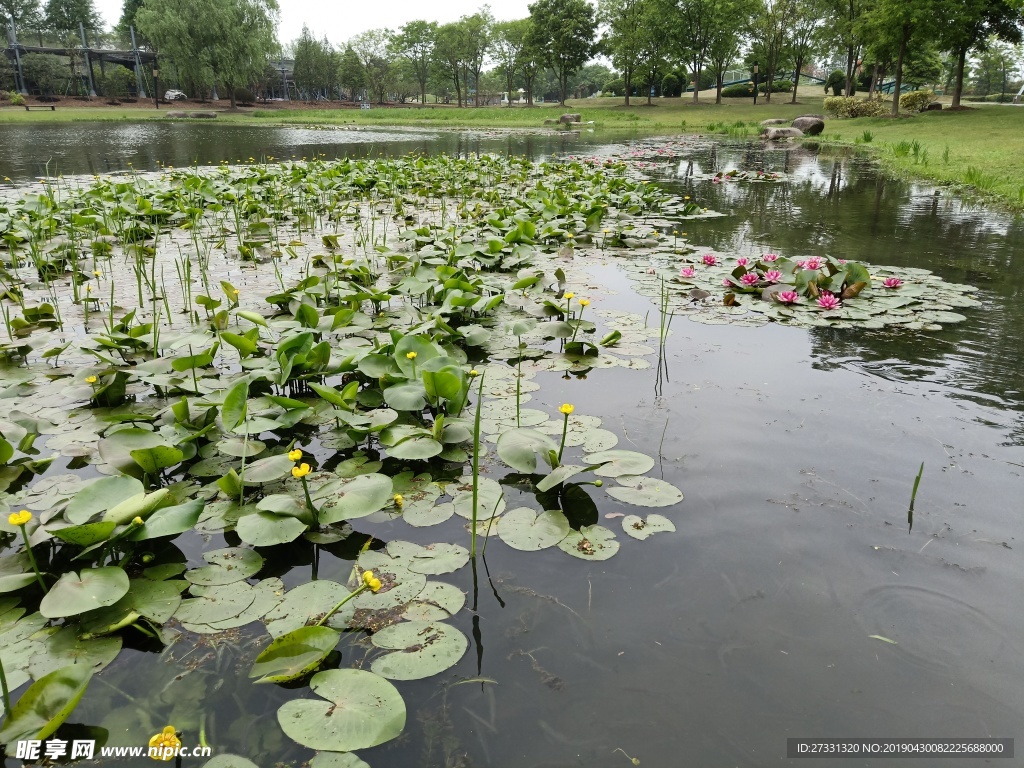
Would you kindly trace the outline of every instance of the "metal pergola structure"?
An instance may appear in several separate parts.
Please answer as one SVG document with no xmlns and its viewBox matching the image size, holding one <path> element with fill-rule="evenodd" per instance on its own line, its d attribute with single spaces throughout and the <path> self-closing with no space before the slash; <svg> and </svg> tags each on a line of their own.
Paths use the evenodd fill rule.
<svg viewBox="0 0 1024 768">
<path fill-rule="evenodd" d="M 145 85 L 144 64 L 149 64 L 151 69 L 157 67 L 157 53 L 150 51 L 140 50 L 135 42 L 135 30 L 131 28 L 132 49 L 128 50 L 118 50 L 88 47 L 84 26 L 78 24 L 82 43 L 81 47 L 69 48 L 25 45 L 17 40 L 17 31 L 13 22 L 7 22 L 6 27 L 6 47 L 3 52 L 11 61 L 14 66 L 17 90 L 24 95 L 29 95 L 22 67 L 22 57 L 31 53 L 38 53 L 65 56 L 72 58 L 78 56 L 84 59 L 90 97 L 97 96 L 93 74 L 93 62 L 99 61 L 101 68 L 107 63 L 119 64 L 135 72 L 139 98 L 146 98 Z"/>
</svg>

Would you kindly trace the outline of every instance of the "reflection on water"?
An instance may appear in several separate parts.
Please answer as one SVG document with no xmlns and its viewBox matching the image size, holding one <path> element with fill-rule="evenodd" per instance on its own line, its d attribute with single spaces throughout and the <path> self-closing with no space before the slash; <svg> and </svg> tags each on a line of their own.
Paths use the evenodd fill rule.
<svg viewBox="0 0 1024 768">
<path fill-rule="evenodd" d="M 1019 666 L 1024 652 L 1023 577 L 1019 512 L 1024 453 L 1021 291 L 1024 232 L 1021 220 L 965 207 L 943 192 L 882 177 L 873 166 L 850 156 L 701 143 L 692 148 L 693 172 L 760 168 L 787 173 L 786 184 L 719 184 L 682 178 L 690 195 L 730 217 L 687 223 L 690 241 L 713 249 L 749 253 L 821 254 L 932 269 L 949 280 L 977 285 L 987 306 L 941 334 L 707 326 L 676 319 L 666 346 L 668 379 L 657 371 L 597 370 L 584 379 L 543 374 L 533 408 L 574 402 L 578 413 L 599 415 L 623 447 L 657 456 L 659 476 L 683 489 L 686 500 L 667 512 L 679 531 L 639 544 L 622 535 L 620 513 L 635 511 L 601 495 L 601 523 L 618 532 L 623 551 L 608 562 L 581 563 L 554 549 L 525 556 L 493 541 L 480 568 L 440 577 L 466 591 L 475 610 L 453 620 L 473 641 L 461 664 L 439 678 L 401 684 L 410 714 L 405 737 L 361 754 L 373 768 L 627 766 L 626 752 L 646 766 L 831 766 L 824 760 L 785 761 L 786 737 L 1019 737 L 1024 715 Z M 173 676 L 187 675 L 177 709 L 183 721 L 201 711 L 216 749 L 244 754 L 261 766 L 310 757 L 277 728 L 276 709 L 305 690 L 247 683 L 251 636 L 242 632 L 169 660 L 145 651 L 124 655 L 102 675 L 121 692 L 90 691 L 74 718 L 110 727 L 139 714 L 133 701 L 159 695 Z M 61 159 L 69 173 L 155 163 L 313 152 L 512 151 L 536 154 L 579 149 L 572 137 L 499 137 L 410 134 L 389 143 L 333 144 L 318 131 L 160 125 L 116 127 L 119 145 L 97 142 Z M 591 268 L 591 284 L 577 288 L 602 309 L 658 313 L 609 261 Z M 378 539 L 452 540 L 466 533 L 455 520 L 420 532 L 401 523 L 374 524 Z M 274 572 L 290 587 L 309 579 L 313 564 L 298 546 L 275 559 Z M 355 553 L 327 548 L 317 565 L 320 578 L 345 580 Z M 922 460 L 926 466 L 910 532 L 905 513 L 914 476 Z M 38 140 L 48 153 L 83 140 L 57 131 Z M 359 664 L 366 650 L 343 643 L 340 665 Z M 18 162 L 35 174 L 44 158 L 28 151 Z M 943 759 L 950 768 L 977 765 L 977 759 Z M 897 766 L 896 760 L 859 760 L 857 766 Z M 179 542 L 193 556 L 195 540 Z"/>
</svg>

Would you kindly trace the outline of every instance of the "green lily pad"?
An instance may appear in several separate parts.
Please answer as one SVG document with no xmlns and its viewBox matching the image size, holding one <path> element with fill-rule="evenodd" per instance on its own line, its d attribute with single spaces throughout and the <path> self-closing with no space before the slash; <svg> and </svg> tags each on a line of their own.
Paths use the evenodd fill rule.
<svg viewBox="0 0 1024 768">
<path fill-rule="evenodd" d="M 533 474 L 537 468 L 537 453 L 546 457 L 550 451 L 558 453 L 558 444 L 547 435 L 536 430 L 524 428 L 509 429 L 501 434 L 497 442 L 497 451 L 500 458 L 513 469 L 524 474 Z"/>
<path fill-rule="evenodd" d="M 221 754 L 214 757 L 202 766 L 202 768 L 260 768 L 256 764 L 243 757 L 227 754 Z"/>
<path fill-rule="evenodd" d="M 78 525 L 88 522 L 92 517 L 144 492 L 144 488 L 141 482 L 135 478 L 125 476 L 105 477 L 94 481 L 78 492 L 65 509 L 65 517 L 69 522 Z"/>
<path fill-rule="evenodd" d="M 601 525 L 583 526 L 579 531 L 572 531 L 563 539 L 557 545 L 561 550 L 577 558 L 589 560 L 606 560 L 615 555 L 619 549 L 619 543 L 615 540 L 613 532 Z"/>
<path fill-rule="evenodd" d="M 315 492 L 314 503 L 320 510 L 319 517 L 321 524 L 328 525 L 342 521 L 365 517 L 381 509 L 393 498 L 392 479 L 383 474 L 362 474 L 352 478 L 343 478 L 324 485 Z"/>
<path fill-rule="evenodd" d="M 602 466 L 595 470 L 595 474 L 604 477 L 618 477 L 622 475 L 641 475 L 651 470 L 655 464 L 655 460 L 645 454 L 626 450 L 609 450 L 585 456 L 589 464 L 602 464 Z"/>
<path fill-rule="evenodd" d="M 421 546 L 411 542 L 399 541 L 391 541 L 387 547 L 388 553 L 412 572 L 427 575 L 439 575 L 454 572 L 469 562 L 469 551 L 458 544 L 442 543 Z"/>
<path fill-rule="evenodd" d="M 310 768 L 370 768 L 370 766 L 353 753 L 331 752 L 320 752 L 310 761 Z"/>
<path fill-rule="evenodd" d="M 353 669 L 323 671 L 315 675 L 310 682 L 310 688 L 320 699 L 300 699 L 285 703 L 278 711 L 278 721 L 285 734 L 300 744 L 317 750 L 346 751 L 369 748 L 396 738 L 404 729 L 406 718 L 405 703 L 396 688 L 385 679 L 368 671 Z"/>
<path fill-rule="evenodd" d="M 11 744 L 23 740 L 42 740 L 54 733 L 67 719 L 83 696 L 93 673 L 92 668 L 86 665 L 73 665 L 52 672 L 39 679 L 26 690 L 14 705 L 0 732 L 0 743 Z"/>
<path fill-rule="evenodd" d="M 628 515 L 623 518 L 622 525 L 624 532 L 631 537 L 641 540 L 645 540 L 656 533 L 676 531 L 675 525 L 666 517 L 656 514 L 651 514 L 645 519 L 635 515 Z"/>
<path fill-rule="evenodd" d="M 520 507 L 509 511 L 502 517 L 497 526 L 498 537 L 512 548 L 523 551 L 538 551 L 558 544 L 570 531 L 570 525 L 564 514 L 558 510 L 537 512 L 528 508 Z"/>
<path fill-rule="evenodd" d="M 442 672 L 455 665 L 461 659 L 468 647 L 468 640 L 462 632 L 455 628 L 439 622 L 411 621 L 387 627 L 371 635 L 371 641 L 376 647 L 396 651 L 378 658 L 372 662 L 371 671 L 386 678 L 396 680 L 412 680 L 426 678 Z"/>
<path fill-rule="evenodd" d="M 84 569 L 79 573 L 67 572 L 51 587 L 40 603 L 40 613 L 48 618 L 61 618 L 78 615 L 90 610 L 114 604 L 127 593 L 130 585 L 128 577 L 124 570 L 118 567 L 101 567 L 103 568 Z"/>
<path fill-rule="evenodd" d="M 235 530 L 243 542 L 256 546 L 271 546 L 293 541 L 305 532 L 309 525 L 293 516 L 276 514 L 270 511 L 258 510 L 252 513 L 240 517 L 236 524 Z"/>
<path fill-rule="evenodd" d="M 300 585 L 288 591 L 283 598 L 265 617 L 265 622 L 268 632 L 275 638 L 316 621 L 345 598 L 349 594 L 349 590 L 337 582 L 326 580 L 317 580 Z M 350 618 L 354 610 L 351 603 L 347 603 L 331 619 L 339 617 L 345 619 Z"/>
<path fill-rule="evenodd" d="M 255 575 L 263 565 L 263 558 L 253 550 L 244 548 L 227 548 L 204 553 L 203 557 L 209 565 L 186 571 L 185 578 L 191 583 L 204 586 L 224 585 L 243 580 Z"/>
<path fill-rule="evenodd" d="M 402 517 L 405 522 L 414 527 L 424 527 L 439 524 L 451 518 L 454 513 L 454 506 L 451 502 L 439 504 L 420 504 L 406 505 L 403 511 Z"/>
<path fill-rule="evenodd" d="M 486 520 L 499 515 L 504 511 L 506 505 L 501 485 L 491 478 L 479 477 L 477 508 L 477 520 Z M 455 513 L 467 519 L 472 519 L 473 503 L 472 478 L 463 478 L 464 482 L 453 494 L 453 505 Z"/>
<path fill-rule="evenodd" d="M 450 618 L 465 606 L 466 594 L 453 585 L 441 582 L 428 581 L 423 590 L 402 614 L 402 618 L 408 621 L 420 620 L 425 621 L 439 621 Z"/>
<path fill-rule="evenodd" d="M 107 666 L 117 657 L 122 647 L 122 638 L 118 636 L 83 639 L 79 637 L 79 629 L 74 626 L 65 626 L 49 635 L 42 644 L 42 652 L 35 654 L 29 665 L 29 673 L 33 678 L 38 679 L 58 669 L 72 665 L 82 665 L 96 673 Z"/>
<path fill-rule="evenodd" d="M 673 485 L 659 479 L 642 476 L 621 476 L 616 479 L 620 485 L 606 488 L 608 494 L 622 502 L 638 506 L 658 507 L 671 506 L 683 500 L 683 493 Z"/>
<path fill-rule="evenodd" d="M 201 634 L 209 634 L 243 626 L 260 619 L 276 606 L 285 591 L 283 583 L 277 577 L 264 580 L 253 586 L 243 582 L 207 587 L 193 586 L 190 591 L 197 597 L 192 600 L 184 600 L 176 615 L 185 629 Z"/>
<path fill-rule="evenodd" d="M 169 580 L 157 581 L 145 578 L 131 580 L 128 592 L 119 600 L 112 605 L 92 611 L 82 617 L 81 626 L 82 631 L 91 635 L 103 635 L 117 630 L 141 617 L 146 617 L 156 624 L 164 624 L 174 615 L 181 603 L 181 593 L 188 583 L 180 580 Z"/>
<path fill-rule="evenodd" d="M 163 508 L 156 511 L 145 521 L 144 525 L 137 529 L 126 538 L 132 541 L 141 541 L 168 536 L 176 535 L 192 529 L 195 525 L 203 509 L 203 503 L 197 499 L 182 504 Z"/>
</svg>

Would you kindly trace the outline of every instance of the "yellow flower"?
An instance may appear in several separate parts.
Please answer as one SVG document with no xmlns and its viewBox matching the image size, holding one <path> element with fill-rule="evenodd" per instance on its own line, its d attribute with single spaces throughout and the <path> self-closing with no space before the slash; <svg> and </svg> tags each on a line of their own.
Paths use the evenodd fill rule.
<svg viewBox="0 0 1024 768">
<path fill-rule="evenodd" d="M 99 270 L 94 270 L 93 275 L 98 278 L 102 277 L 102 272 Z"/>
<path fill-rule="evenodd" d="M 19 512 L 10 514 L 8 519 L 9 525 L 20 526 L 26 525 L 32 519 L 32 513 L 29 511 L 24 509 Z"/>
<path fill-rule="evenodd" d="M 684 200 L 690 200 L 690 196 L 684 196 Z"/>
<path fill-rule="evenodd" d="M 175 750 L 180 749 L 182 745 L 174 727 L 169 725 L 163 729 L 161 733 L 155 735 L 149 740 L 150 756 L 153 759 L 163 761 L 169 761 L 173 759 Z"/>
<path fill-rule="evenodd" d="M 374 593 L 378 592 L 382 588 L 382 583 L 378 578 L 373 578 L 367 585 Z"/>
<path fill-rule="evenodd" d="M 394 494 L 393 498 L 394 504 L 398 507 L 402 507 L 404 500 L 402 494 Z"/>
<path fill-rule="evenodd" d="M 586 307 L 590 304 L 590 300 L 586 299 L 581 299 L 580 298 L 579 303 L 582 307 Z"/>
<path fill-rule="evenodd" d="M 236 289 L 232 289 L 232 291 L 233 295 L 237 297 L 239 294 L 239 289 L 235 288 Z"/>
<path fill-rule="evenodd" d="M 306 476 L 311 470 L 310 466 L 306 463 L 303 463 L 300 465 L 292 468 L 291 473 L 294 478 L 302 478 Z"/>
<path fill-rule="evenodd" d="M 417 356 L 417 354 L 415 351 L 411 351 L 406 354 L 406 358 L 410 360 L 414 360 Z"/>
<path fill-rule="evenodd" d="M 143 519 L 139 516 L 135 516 L 137 517 L 133 518 L 132 523 L 134 526 L 142 526 L 144 523 Z"/>
<path fill-rule="evenodd" d="M 474 377 L 478 376 L 480 374 L 479 373 L 475 368 L 470 370 L 469 375 L 469 376 Z"/>
<path fill-rule="evenodd" d="M 571 300 L 576 295 L 572 292 L 569 292 L 564 294 L 564 298 L 567 300 Z"/>
<path fill-rule="evenodd" d="M 97 376 L 93 375 L 91 375 L 85 378 L 85 382 L 89 384 L 95 384 L 98 380 Z"/>
<path fill-rule="evenodd" d="M 559 409 L 561 413 L 567 416 L 573 413 L 574 409 L 573 405 L 568 403 L 564 403 Z"/>
<path fill-rule="evenodd" d="M 382 585 L 381 581 L 377 578 L 372 570 L 367 570 L 363 572 L 362 577 L 364 584 L 375 593 L 380 589 Z"/>
<path fill-rule="evenodd" d="M 92 286 L 93 285 L 89 284 L 87 285 L 86 286 L 86 292 L 91 292 L 92 290 Z"/>
<path fill-rule="evenodd" d="M 302 458 L 303 454 L 301 450 L 296 448 L 287 454 L 289 459 L 294 462 L 298 461 Z"/>
</svg>

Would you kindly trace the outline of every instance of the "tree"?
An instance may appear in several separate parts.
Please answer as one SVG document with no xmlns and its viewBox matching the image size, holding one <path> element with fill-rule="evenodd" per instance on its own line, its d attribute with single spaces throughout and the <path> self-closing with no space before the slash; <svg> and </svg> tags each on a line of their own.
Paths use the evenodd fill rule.
<svg viewBox="0 0 1024 768">
<path fill-rule="evenodd" d="M 765 102 L 771 102 L 771 87 L 786 50 L 789 29 L 795 8 L 795 0 L 758 0 L 750 25 L 750 35 L 752 46 L 752 53 L 764 74 L 765 89 Z"/>
<path fill-rule="evenodd" d="M 396 52 L 405 59 L 412 75 L 419 86 L 421 104 L 425 103 L 427 84 L 430 78 L 433 61 L 433 54 L 438 26 L 435 22 L 417 20 L 409 22 L 401 27 L 393 42 Z"/>
<path fill-rule="evenodd" d="M 376 96 L 380 104 L 385 103 L 387 93 L 392 83 L 394 73 L 390 56 L 391 32 L 386 29 L 381 28 L 368 30 L 353 37 L 349 44 L 358 57 L 363 67 L 367 87 L 370 93 Z"/>
<path fill-rule="evenodd" d="M 26 80 L 30 83 L 44 96 L 53 96 L 67 79 L 67 69 L 57 56 L 49 54 L 29 53 L 22 58 L 22 69 Z"/>
<path fill-rule="evenodd" d="M 545 63 L 556 71 L 559 84 L 560 104 L 565 105 L 568 78 L 589 60 L 595 49 L 596 20 L 593 7 L 585 0 L 537 0 L 528 6 L 533 23 L 531 43 L 543 56 Z"/>
<path fill-rule="evenodd" d="M 871 38 L 890 45 L 895 51 L 895 79 L 893 92 L 892 115 L 897 117 L 899 110 L 899 101 L 902 84 L 904 60 L 909 46 L 915 35 L 926 38 L 935 33 L 937 21 L 936 15 L 946 9 L 939 8 L 939 0 L 877 0 L 876 4 L 865 15 L 863 21 L 864 26 Z"/>
<path fill-rule="evenodd" d="M 13 21 L 16 28 L 29 28 L 39 26 L 42 20 L 42 15 L 39 0 L 0 0 L 0 25 L 8 19 Z"/>
<path fill-rule="evenodd" d="M 666 0 L 646 0 L 640 20 L 641 31 L 639 55 L 636 66 L 636 74 L 645 87 L 648 105 L 650 105 L 654 86 L 659 83 L 664 73 L 670 66 L 669 60 L 678 49 L 675 45 L 672 24 L 672 5 Z"/>
<path fill-rule="evenodd" d="M 467 65 L 466 72 L 472 74 L 474 79 L 474 105 L 479 107 L 479 98 L 480 90 L 479 83 L 484 61 L 490 46 L 491 31 L 494 21 L 488 6 L 484 5 L 481 11 L 475 14 L 462 18 L 461 22 L 464 26 L 466 34 L 467 52 Z"/>
<path fill-rule="evenodd" d="M 712 42 L 713 20 L 718 0 L 679 0 L 676 4 L 676 13 L 678 20 L 676 46 L 687 62 L 694 84 L 693 102 L 698 104 L 701 74 L 707 61 L 709 49 Z"/>
<path fill-rule="evenodd" d="M 789 47 L 794 66 L 793 89 L 791 103 L 796 103 L 801 70 L 804 64 L 810 57 L 820 41 L 821 31 L 823 24 L 823 9 L 819 0 L 796 0 L 791 25 Z"/>
<path fill-rule="evenodd" d="M 492 28 L 492 48 L 498 74 L 504 78 L 508 97 L 508 107 L 512 106 L 512 95 L 516 75 L 523 67 L 527 38 L 529 31 L 529 18 L 497 23 Z"/>
<path fill-rule="evenodd" d="M 275 30 L 278 13 L 277 0 L 144 0 L 144 6 L 135 15 L 140 27 L 161 51 L 173 57 L 183 78 L 198 89 L 220 82 L 229 90 L 232 109 L 236 106 L 235 90 L 256 81 L 262 74 L 269 56 L 279 50 Z"/>
<path fill-rule="evenodd" d="M 753 0 L 721 0 L 715 5 L 708 25 L 709 44 L 707 51 L 707 57 L 713 73 L 716 87 L 716 105 L 721 103 L 724 75 L 726 69 L 739 53 L 742 32 L 748 27 L 754 6 Z M 700 85 L 700 77 L 696 77 L 695 93 Z"/>
<path fill-rule="evenodd" d="M 319 41 L 313 37 L 308 27 L 304 25 L 300 36 L 293 44 L 293 81 L 298 89 L 310 95 L 328 96 L 333 89 L 337 79 L 338 62 L 334 49 L 326 39 Z"/>
<path fill-rule="evenodd" d="M 77 32 L 80 22 L 86 29 L 95 30 L 103 28 L 103 22 L 96 9 L 93 0 L 47 0 L 44 11 L 44 23 L 47 29 L 56 32 Z"/>
<path fill-rule="evenodd" d="M 347 89 L 351 101 L 355 101 L 357 90 L 365 87 L 365 71 L 359 57 L 349 44 L 341 55 L 338 65 L 337 78 L 343 91 Z"/>
<path fill-rule="evenodd" d="M 960 107 L 967 55 L 972 50 L 985 50 L 989 39 L 993 38 L 1012 43 L 1020 43 L 1022 38 L 1021 27 L 1024 22 L 1024 6 L 1012 4 L 1006 0 L 962 0 L 951 5 L 942 19 L 939 40 L 942 47 L 951 51 L 956 56 L 955 79 L 951 108 Z"/>
<path fill-rule="evenodd" d="M 634 76 L 645 52 L 645 44 L 649 36 L 644 26 L 646 8 L 652 0 L 598 0 L 598 20 L 608 28 L 602 40 L 602 47 L 610 57 L 613 64 L 620 73 L 624 84 L 625 106 L 629 106 Z"/>
<path fill-rule="evenodd" d="M 443 77 L 450 80 L 455 88 L 458 107 L 463 106 L 463 75 L 468 67 L 468 59 L 471 54 L 470 47 L 465 26 L 460 22 L 453 22 L 439 26 L 437 33 L 434 52 L 436 65 Z"/>
<path fill-rule="evenodd" d="M 143 6 L 143 0 L 124 0 L 121 16 L 114 29 L 114 33 L 121 42 L 130 45 L 131 41 L 131 28 L 136 27 L 136 17 L 137 13 Z M 140 45 L 149 43 L 137 28 L 136 29 L 136 43 Z"/>
<path fill-rule="evenodd" d="M 0 91 L 5 90 L 14 90 L 15 84 L 14 68 L 6 55 L 0 55 Z"/>
</svg>

